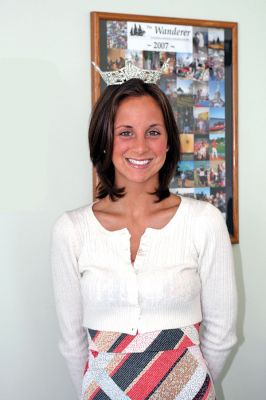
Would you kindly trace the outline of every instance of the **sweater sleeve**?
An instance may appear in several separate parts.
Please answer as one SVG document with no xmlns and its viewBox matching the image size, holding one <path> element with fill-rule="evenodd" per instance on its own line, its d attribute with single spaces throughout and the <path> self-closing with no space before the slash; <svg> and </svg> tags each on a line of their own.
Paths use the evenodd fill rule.
<svg viewBox="0 0 266 400">
<path fill-rule="evenodd" d="M 201 282 L 201 304 L 203 317 L 201 335 L 201 349 L 213 379 L 215 381 L 222 370 L 227 357 L 236 342 L 236 290 L 232 250 L 229 234 L 223 217 L 219 210 L 210 204 L 206 204 L 206 207 L 202 215 L 198 218 L 197 240 L 199 244 L 199 270 Z"/>
<path fill-rule="evenodd" d="M 56 222 L 53 229 L 51 255 L 52 273 L 56 308 L 61 334 L 61 338 L 59 342 L 59 349 L 66 361 L 79 399 L 81 393 L 83 372 L 86 364 L 88 343 L 87 334 L 85 329 L 82 325 L 82 303 L 80 285 L 80 276 L 78 268 L 77 255 L 79 243 L 74 227 L 73 223 L 66 212 Z"/>
</svg>

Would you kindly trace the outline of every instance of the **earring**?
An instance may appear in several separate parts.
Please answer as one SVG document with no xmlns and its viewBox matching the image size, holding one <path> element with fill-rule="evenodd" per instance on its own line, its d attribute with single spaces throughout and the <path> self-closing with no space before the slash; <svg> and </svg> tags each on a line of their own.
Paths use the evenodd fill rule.
<svg viewBox="0 0 266 400">
<path fill-rule="evenodd" d="M 169 148 L 168 146 L 166 149 L 166 152 L 168 152 Z"/>
<path fill-rule="evenodd" d="M 104 148 L 103 153 L 106 154 L 106 150 Z"/>
</svg>

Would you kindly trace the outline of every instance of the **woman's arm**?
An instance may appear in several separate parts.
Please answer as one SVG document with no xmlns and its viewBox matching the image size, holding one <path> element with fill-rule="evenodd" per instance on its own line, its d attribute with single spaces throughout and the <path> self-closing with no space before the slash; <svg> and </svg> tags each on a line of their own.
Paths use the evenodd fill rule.
<svg viewBox="0 0 266 400">
<path fill-rule="evenodd" d="M 228 231 L 223 217 L 220 211 L 210 204 L 206 204 L 206 208 L 202 214 L 198 219 L 197 230 L 197 239 L 199 255 L 199 271 L 202 285 L 201 296 L 201 302 L 203 318 L 201 336 L 201 347 L 203 355 L 207 363 L 213 379 L 216 380 L 223 367 L 227 357 L 237 340 L 236 335 L 236 290 L 232 249 Z"/>
<path fill-rule="evenodd" d="M 57 221 L 53 228 L 51 257 L 52 265 L 52 272 L 54 288 L 56 307 L 61 333 L 61 338 L 59 344 L 60 351 L 66 360 L 70 373 L 78 395 L 80 397 L 82 386 L 82 379 L 87 357 L 87 352 L 88 346 L 86 329 L 82 326 L 82 303 L 80 287 L 80 277 L 77 260 L 80 243 L 75 232 L 73 223 L 67 213 L 64 213 Z"/>
</svg>

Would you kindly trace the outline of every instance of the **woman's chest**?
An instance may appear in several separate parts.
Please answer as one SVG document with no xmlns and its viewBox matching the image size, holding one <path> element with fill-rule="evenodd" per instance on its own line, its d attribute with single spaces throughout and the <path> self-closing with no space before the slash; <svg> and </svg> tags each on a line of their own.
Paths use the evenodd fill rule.
<svg viewBox="0 0 266 400">
<path fill-rule="evenodd" d="M 132 267 L 132 263 L 134 260 L 135 269 L 144 271 L 164 270 L 169 267 L 185 265 L 189 265 L 193 268 L 197 267 L 198 259 L 197 251 L 193 243 L 193 237 L 189 229 L 178 230 L 180 229 L 165 231 L 147 227 L 143 232 L 135 230 L 130 232 L 125 228 L 108 235 L 98 234 L 98 232 L 93 230 L 85 237 L 78 260 L 81 275 L 87 269 L 88 265 L 98 266 L 108 270 L 123 272 Z"/>
<path fill-rule="evenodd" d="M 81 284 L 84 293 L 92 299 L 101 303 L 107 298 L 110 303 L 124 302 L 134 304 L 150 302 L 154 303 L 171 302 L 182 299 L 186 302 L 199 291 L 200 283 L 198 272 L 198 259 L 197 254 L 190 240 L 184 241 L 183 235 L 159 235 L 157 231 L 148 228 L 135 244 L 137 249 L 134 264 L 132 264 L 132 255 L 131 236 L 126 229 L 118 235 L 106 238 L 93 236 L 84 244 L 78 261 L 81 278 Z"/>
</svg>

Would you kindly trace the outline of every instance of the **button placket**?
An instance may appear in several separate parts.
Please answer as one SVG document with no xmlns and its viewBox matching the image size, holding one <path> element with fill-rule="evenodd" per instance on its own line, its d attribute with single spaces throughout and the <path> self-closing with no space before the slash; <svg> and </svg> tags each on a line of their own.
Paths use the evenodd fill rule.
<svg viewBox="0 0 266 400">
<path fill-rule="evenodd" d="M 137 273 L 138 273 L 139 269 L 141 269 L 145 263 L 145 259 L 147 255 L 149 247 L 150 241 L 151 228 L 146 228 L 145 232 L 143 234 L 140 239 L 139 247 L 137 252 L 136 257 L 134 264 L 134 267 Z"/>
</svg>

